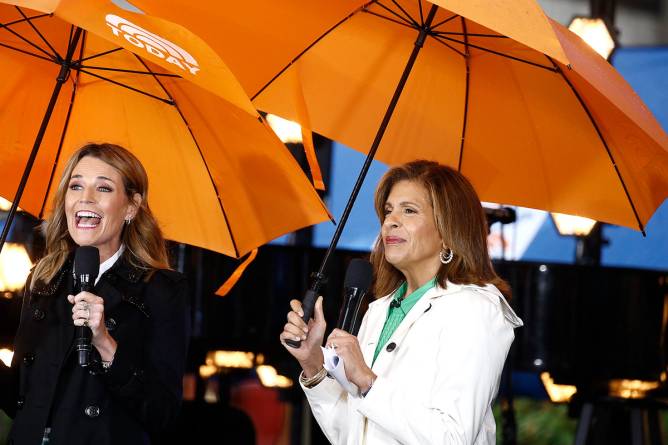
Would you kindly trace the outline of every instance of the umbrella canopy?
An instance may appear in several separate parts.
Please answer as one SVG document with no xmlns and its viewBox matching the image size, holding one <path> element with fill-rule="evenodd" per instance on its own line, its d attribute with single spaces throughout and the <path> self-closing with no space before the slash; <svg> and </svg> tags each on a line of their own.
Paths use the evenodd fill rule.
<svg viewBox="0 0 668 445">
<path fill-rule="evenodd" d="M 647 108 L 618 73 L 579 38 L 544 15 L 535 1 L 409 0 L 302 2 L 298 0 L 229 2 L 222 8 L 207 8 L 184 1 L 132 0 L 133 4 L 147 12 L 176 20 L 206 39 L 227 62 L 259 108 L 302 123 L 328 137 L 364 152 L 379 142 L 376 158 L 392 165 L 419 158 L 434 159 L 460 169 L 472 181 L 483 200 L 584 216 L 641 230 L 668 193 L 668 138 Z M 421 32 L 424 39 L 390 117 L 385 113 Z"/>
<path fill-rule="evenodd" d="M 263 121 L 223 62 L 203 41 L 177 24 L 122 10 L 107 1 L 88 0 L 84 3 L 71 1 L 27 2 L 39 12 L 0 3 L 0 70 L 3 80 L 0 84 L 0 164 L 0 195 L 12 200 L 51 97 L 52 111 L 20 203 L 21 208 L 41 218 L 47 211 L 60 174 L 71 153 L 85 143 L 105 141 L 126 146 L 140 159 L 147 171 L 150 183 L 149 202 L 167 238 L 238 257 L 278 236 L 330 218 L 326 208 L 289 152 Z M 62 93 L 54 100 L 52 94 L 57 77 L 62 77 Z"/>
</svg>

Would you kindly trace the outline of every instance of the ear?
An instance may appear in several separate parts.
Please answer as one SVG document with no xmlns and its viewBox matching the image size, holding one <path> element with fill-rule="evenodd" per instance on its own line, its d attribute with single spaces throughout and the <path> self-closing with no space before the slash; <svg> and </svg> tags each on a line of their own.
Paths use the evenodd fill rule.
<svg viewBox="0 0 668 445">
<path fill-rule="evenodd" d="M 125 219 L 134 219 L 141 205 L 143 198 L 139 193 L 135 193 L 132 198 L 131 202 L 128 204 L 128 208 Z"/>
</svg>

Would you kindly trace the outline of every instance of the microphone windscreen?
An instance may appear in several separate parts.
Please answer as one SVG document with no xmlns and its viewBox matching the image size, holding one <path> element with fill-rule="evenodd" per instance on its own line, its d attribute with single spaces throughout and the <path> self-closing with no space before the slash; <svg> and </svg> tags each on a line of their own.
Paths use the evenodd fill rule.
<svg viewBox="0 0 668 445">
<path fill-rule="evenodd" d="M 372 266 L 368 261 L 361 259 L 352 259 L 348 266 L 344 280 L 344 287 L 352 287 L 362 289 L 366 292 L 369 288 L 371 284 L 373 275 Z"/>
<path fill-rule="evenodd" d="M 89 282 L 94 282 L 99 272 L 100 260 L 98 247 L 90 246 L 81 246 L 76 249 L 74 263 L 74 268 L 77 276 L 86 275 L 89 277 Z"/>
</svg>

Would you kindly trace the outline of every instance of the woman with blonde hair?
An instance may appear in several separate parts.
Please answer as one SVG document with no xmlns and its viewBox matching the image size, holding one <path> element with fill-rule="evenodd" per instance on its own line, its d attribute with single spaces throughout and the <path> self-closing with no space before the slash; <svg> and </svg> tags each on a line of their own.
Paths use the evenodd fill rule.
<svg viewBox="0 0 668 445">
<path fill-rule="evenodd" d="M 299 348 L 286 347 L 302 366 L 300 382 L 316 419 L 332 444 L 495 444 L 495 424 L 492 409 L 505 359 L 514 337 L 513 328 L 523 325 L 505 300 L 510 288 L 494 272 L 487 248 L 487 225 L 483 209 L 473 187 L 465 177 L 451 168 L 428 161 L 415 161 L 390 169 L 381 180 L 375 195 L 375 206 L 381 225 L 380 234 L 371 254 L 375 280 L 374 292 L 379 298 L 369 305 L 357 337 L 336 328 L 325 341 L 344 362 L 346 378 L 360 390 L 350 394 L 334 379 L 326 378 L 321 347 L 326 327 L 320 297 L 316 302 L 314 319 L 307 325 L 303 322 L 300 302 L 293 299 L 286 326 L 280 336 L 284 345 L 286 339 L 302 340 Z"/>
<path fill-rule="evenodd" d="M 43 226 L 47 250 L 28 278 L 11 368 L 0 364 L 0 406 L 14 419 L 9 443 L 24 444 L 146 444 L 151 434 L 164 430 L 175 417 L 180 406 L 188 336 L 188 322 L 186 281 L 182 275 L 170 269 L 163 237 L 148 204 L 148 178 L 139 160 L 127 150 L 115 144 L 87 144 L 74 153 L 66 165 L 55 195 L 52 211 Z M 100 269 L 92 291 L 75 292 L 73 257 L 77 246 L 94 246 L 99 250 Z M 91 330 L 92 358 L 87 367 L 79 366 L 74 349 L 75 326 L 87 326 Z"/>
</svg>

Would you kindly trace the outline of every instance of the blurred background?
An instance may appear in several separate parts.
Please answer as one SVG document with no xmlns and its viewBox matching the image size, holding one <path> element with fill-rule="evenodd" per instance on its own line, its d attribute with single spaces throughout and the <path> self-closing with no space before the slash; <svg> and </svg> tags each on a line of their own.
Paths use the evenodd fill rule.
<svg viewBox="0 0 668 445">
<path fill-rule="evenodd" d="M 634 230 L 588 221 L 564 221 L 561 216 L 526 208 L 508 207 L 501 203 L 484 203 L 489 209 L 503 209 L 503 219 L 490 210 L 490 248 L 499 274 L 513 285 L 513 306 L 525 322 L 513 346 L 496 408 L 498 444 L 656 444 L 668 440 L 668 417 L 666 413 L 666 325 L 668 317 L 668 202 L 661 207 L 646 226 L 647 237 Z M 190 284 L 193 327 L 183 413 L 177 425 L 156 443 L 327 444 L 312 418 L 297 382 L 298 367 L 278 342 L 290 298 L 301 298 L 336 228 L 329 222 L 283 236 L 261 249 L 232 290 L 224 298 L 214 293 L 241 262 L 213 252 L 181 244 L 169 244 L 174 268 L 187 274 Z M 546 13 L 564 25 L 572 25 L 616 67 L 653 112 L 665 130 L 668 126 L 668 0 L 541 0 Z M 0 257 L 0 359 L 9 363 L 21 302 L 20 298 L 25 278 L 44 247 L 36 227 L 40 221 L 20 212 Z M 338 316 L 344 272 L 350 259 L 367 257 L 379 227 L 373 208 L 373 188 L 388 167 L 374 161 L 333 259 L 323 291 L 328 326 L 333 326 Z M 314 144 L 326 187 L 323 197 L 336 219 L 341 214 L 364 158 L 362 154 L 314 134 Z M 278 120 L 274 127 L 306 172 L 310 172 L 301 144 L 299 128 Z M 5 442 L 11 421 L 0 411 L 0 444 Z M 3 203 L 0 213 L 1 222 L 10 205 Z"/>
</svg>

